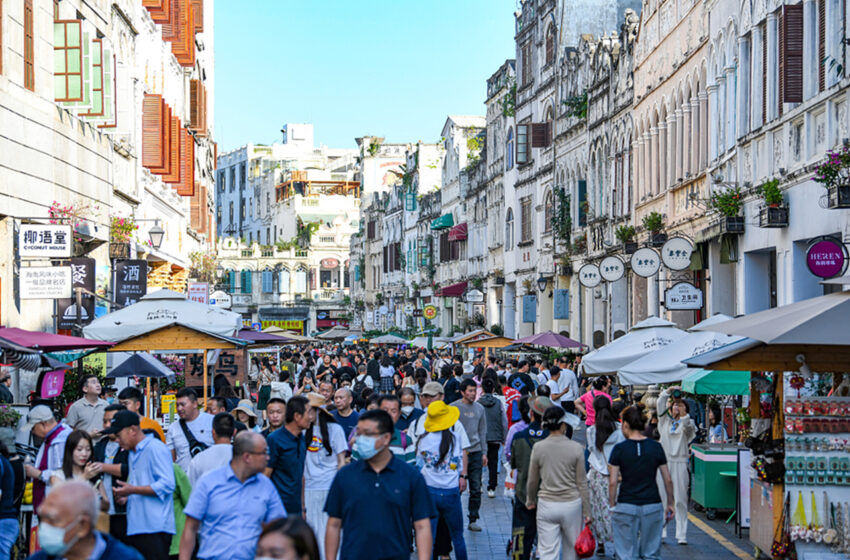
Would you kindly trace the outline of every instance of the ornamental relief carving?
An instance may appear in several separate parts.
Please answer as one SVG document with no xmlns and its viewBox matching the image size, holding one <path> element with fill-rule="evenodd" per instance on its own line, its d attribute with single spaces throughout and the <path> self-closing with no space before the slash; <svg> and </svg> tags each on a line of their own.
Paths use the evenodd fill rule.
<svg viewBox="0 0 850 560">
<path fill-rule="evenodd" d="M 848 138 L 847 108 L 847 102 L 842 102 L 837 104 L 836 103 L 836 108 L 837 120 L 839 128 L 839 139 Z"/>
</svg>

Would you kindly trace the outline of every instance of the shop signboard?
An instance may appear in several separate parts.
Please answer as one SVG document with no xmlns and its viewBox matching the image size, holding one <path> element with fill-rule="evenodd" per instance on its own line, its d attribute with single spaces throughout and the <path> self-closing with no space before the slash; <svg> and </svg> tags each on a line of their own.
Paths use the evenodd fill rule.
<svg viewBox="0 0 850 560">
<path fill-rule="evenodd" d="M 691 255 L 693 251 L 693 246 L 689 240 L 681 237 L 673 237 L 664 244 L 661 250 L 661 257 L 664 265 L 671 270 L 684 270 L 690 267 L 691 261 Z"/>
<path fill-rule="evenodd" d="M 423 307 L 422 313 L 424 318 L 428 320 L 432 320 L 437 317 L 438 310 L 436 306 L 432 305 L 427 305 Z"/>
<path fill-rule="evenodd" d="M 553 306 L 554 310 L 553 318 L 557 320 L 569 320 L 569 289 L 555 289 L 553 294 L 554 302 Z"/>
<path fill-rule="evenodd" d="M 330 257 L 321 260 L 320 262 L 321 268 L 329 270 L 336 269 L 339 265 L 339 260 Z"/>
<path fill-rule="evenodd" d="M 842 274 L 846 269 L 848 260 L 847 249 L 845 245 L 836 239 L 823 239 L 814 243 L 808 248 L 806 256 L 806 263 L 811 273 L 821 278 L 831 278 Z"/>
<path fill-rule="evenodd" d="M 284 330 L 289 330 L 303 332 L 304 320 L 261 320 L 260 323 L 261 329 L 265 329 L 271 326 L 275 326 Z M 250 322 L 248 326 L 252 324 Z"/>
<path fill-rule="evenodd" d="M 209 284 L 204 282 L 198 282 L 188 284 L 188 291 L 187 300 L 206 305 L 209 305 Z"/>
<path fill-rule="evenodd" d="M 615 256 L 608 256 L 602 260 L 599 266 L 600 275 L 606 282 L 616 282 L 624 276 L 625 272 L 625 263 L 619 258 Z"/>
<path fill-rule="evenodd" d="M 650 248 L 641 248 L 632 254 L 630 265 L 635 274 L 642 277 L 650 277 L 656 274 L 660 268 L 661 261 L 657 252 Z"/>
<path fill-rule="evenodd" d="M 223 291 L 219 290 L 214 292 L 210 296 L 210 305 L 212 306 L 219 307 L 225 309 L 229 309 L 232 304 L 232 299 L 230 295 Z"/>
<path fill-rule="evenodd" d="M 58 329 L 72 329 L 78 325 L 77 315 L 80 315 L 79 325 L 86 325 L 93 320 L 95 304 L 93 296 L 82 293 L 82 310 L 77 308 L 75 295 L 72 290 L 71 298 L 57 301 Z M 89 292 L 94 293 L 96 286 L 96 261 L 91 258 L 72 258 L 70 262 L 72 288 L 82 287 Z"/>
<path fill-rule="evenodd" d="M 20 224 L 18 232 L 18 249 L 20 258 L 70 258 L 73 238 L 70 225 L 50 225 Z"/>
<path fill-rule="evenodd" d="M 247 365 L 246 360 L 246 350 L 221 350 L 214 362 L 208 362 L 208 379 L 213 379 L 220 374 L 225 375 L 232 387 L 246 382 Z M 184 369 L 186 386 L 192 387 L 203 385 L 203 353 L 186 354 Z"/>
<path fill-rule="evenodd" d="M 20 272 L 20 299 L 66 299 L 72 296 L 72 275 L 70 267 L 21 267 Z"/>
<path fill-rule="evenodd" d="M 537 301 L 537 295 L 524 295 L 522 299 L 522 319 L 524 323 L 536 323 Z"/>
<path fill-rule="evenodd" d="M 115 263 L 114 298 L 116 303 L 121 306 L 126 306 L 137 302 L 142 296 L 146 295 L 147 287 L 147 261 L 143 260 L 122 260 Z"/>
<path fill-rule="evenodd" d="M 579 281 L 583 286 L 591 288 L 598 286 L 602 279 L 599 267 L 594 264 L 590 263 L 582 266 L 579 271 Z"/>
<path fill-rule="evenodd" d="M 678 282 L 665 291 L 665 307 L 669 310 L 697 310 L 703 308 L 703 294 L 702 290 L 687 282 Z"/>
<path fill-rule="evenodd" d="M 484 300 L 484 294 L 481 290 L 473 289 L 465 292 L 464 298 L 467 303 L 482 303 Z"/>
</svg>

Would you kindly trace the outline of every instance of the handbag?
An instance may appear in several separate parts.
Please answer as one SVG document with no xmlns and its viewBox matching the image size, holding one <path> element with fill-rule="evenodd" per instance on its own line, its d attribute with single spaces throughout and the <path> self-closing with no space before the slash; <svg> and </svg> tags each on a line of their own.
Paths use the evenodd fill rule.
<svg viewBox="0 0 850 560">
<path fill-rule="evenodd" d="M 189 453 L 191 457 L 194 457 L 201 452 L 207 449 L 207 444 L 200 442 L 195 438 L 190 429 L 189 429 L 185 420 L 181 419 L 179 423 L 186 438 L 189 448 Z"/>
<path fill-rule="evenodd" d="M 578 558 L 587 558 L 593 555 L 596 549 L 596 542 L 589 524 L 588 522 L 576 540 L 574 548 Z"/>
<path fill-rule="evenodd" d="M 778 559 L 785 558 L 788 554 L 791 547 L 790 537 L 788 527 L 788 512 L 790 508 L 790 493 L 788 493 L 785 500 L 779 522 L 776 528 L 771 550 L 771 557 Z"/>
</svg>

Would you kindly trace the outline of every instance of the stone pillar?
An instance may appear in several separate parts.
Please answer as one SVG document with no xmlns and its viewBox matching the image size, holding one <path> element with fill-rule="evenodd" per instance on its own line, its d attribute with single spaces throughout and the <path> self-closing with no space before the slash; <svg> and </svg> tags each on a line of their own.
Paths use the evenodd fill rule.
<svg viewBox="0 0 850 560">
<path fill-rule="evenodd" d="M 676 154 L 677 150 L 676 141 L 677 136 L 676 125 L 676 116 L 674 111 L 671 111 L 667 118 L 667 153 L 666 157 L 667 171 L 664 176 L 666 177 L 666 184 L 664 190 L 670 187 L 675 181 L 676 176 L 675 172 L 676 168 Z"/>
<path fill-rule="evenodd" d="M 709 128 L 708 124 L 709 120 L 708 115 L 709 97 L 707 92 L 704 91 L 699 94 L 699 131 L 698 135 L 699 141 L 699 158 L 695 173 L 700 173 L 706 168 L 708 159 L 708 140 Z"/>
<path fill-rule="evenodd" d="M 767 84 L 766 88 L 767 96 L 767 114 L 766 121 L 770 121 L 778 118 L 778 19 L 776 13 L 768 13 L 766 18 L 767 38 Z"/>
<path fill-rule="evenodd" d="M 762 126 L 763 122 L 763 109 L 762 102 L 764 89 L 763 88 L 763 74 L 764 70 L 763 61 L 763 30 L 761 26 L 757 25 L 752 28 L 752 35 L 749 94 L 750 117 L 748 131 L 756 130 Z"/>
<path fill-rule="evenodd" d="M 684 113 L 682 107 L 675 112 L 676 126 L 676 141 L 674 149 L 676 157 L 674 175 L 674 182 L 677 182 L 684 177 L 683 166 L 683 160 L 687 153 L 687 151 L 684 143 L 685 137 Z"/>
<path fill-rule="evenodd" d="M 725 72 L 716 80 L 717 86 L 717 90 L 715 95 L 716 99 L 716 115 L 712 117 L 717 127 L 717 132 L 712 139 L 714 143 L 714 159 L 719 157 L 725 152 L 726 106 L 726 87 Z"/>
<path fill-rule="evenodd" d="M 659 146 L 658 139 L 659 132 L 658 127 L 652 127 L 650 132 L 651 138 L 650 169 L 650 179 L 648 194 L 651 198 L 657 191 L 658 173 L 658 150 Z"/>
<path fill-rule="evenodd" d="M 666 121 L 661 121 L 658 126 L 658 167 L 657 182 L 655 188 L 656 193 L 664 192 L 667 186 L 667 181 L 668 171 L 667 164 L 668 160 L 667 155 L 667 128 Z"/>
<path fill-rule="evenodd" d="M 736 128 L 736 97 L 737 81 L 736 68 L 733 66 L 728 66 L 725 70 L 726 80 L 725 78 L 726 100 L 725 104 L 726 112 L 726 126 L 725 130 L 723 152 L 735 146 Z"/>
<path fill-rule="evenodd" d="M 651 164 L 652 160 L 651 139 L 649 132 L 645 132 L 643 136 L 643 152 L 642 156 L 643 160 L 643 165 L 641 178 L 642 182 L 640 196 L 642 200 L 648 197 L 651 192 Z"/>
<path fill-rule="evenodd" d="M 693 155 L 693 143 L 692 138 L 696 135 L 692 125 L 692 118 L 691 100 L 687 99 L 684 103 L 682 111 L 682 133 L 680 141 L 682 148 L 681 176 L 684 177 L 690 174 Z"/>
<path fill-rule="evenodd" d="M 691 100 L 691 123 L 689 139 L 691 147 L 690 164 L 689 169 L 692 175 L 698 175 L 700 171 L 699 166 L 702 137 L 707 134 L 707 130 L 701 128 L 701 117 L 699 93 L 695 92 Z"/>
<path fill-rule="evenodd" d="M 748 105 L 752 99 L 751 94 L 751 77 L 750 67 L 751 61 L 750 57 L 751 53 L 749 36 L 739 37 L 738 46 L 737 100 L 737 112 L 736 110 L 737 122 L 736 131 L 737 137 L 741 137 L 749 132 L 749 124 Z"/>
<path fill-rule="evenodd" d="M 647 279 L 647 312 L 648 316 L 659 316 L 659 295 L 658 274 L 657 274 Z"/>
<path fill-rule="evenodd" d="M 709 161 L 717 157 L 717 144 L 716 139 L 719 134 L 718 123 L 719 102 L 718 101 L 718 84 L 713 84 L 707 87 L 708 95 L 708 101 L 710 105 L 710 116 L 708 132 L 707 136 L 709 140 L 707 157 Z"/>
<path fill-rule="evenodd" d="M 633 171 L 635 177 L 642 177 L 641 173 L 643 165 L 643 140 L 641 136 L 634 142 L 635 152 L 636 156 L 632 162 L 635 169 Z M 643 186 L 641 181 L 634 184 L 632 194 L 635 198 L 635 205 L 639 202 L 640 196 L 640 191 Z"/>
</svg>

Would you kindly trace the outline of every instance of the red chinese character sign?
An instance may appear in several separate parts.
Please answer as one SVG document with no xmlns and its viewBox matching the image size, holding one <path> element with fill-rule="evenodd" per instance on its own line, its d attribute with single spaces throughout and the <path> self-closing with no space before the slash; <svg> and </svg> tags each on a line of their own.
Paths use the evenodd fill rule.
<svg viewBox="0 0 850 560">
<path fill-rule="evenodd" d="M 846 268 L 848 260 L 846 246 L 838 240 L 832 239 L 823 239 L 811 245 L 808 249 L 806 257 L 806 263 L 811 273 L 821 278 L 832 278 L 843 273 Z"/>
</svg>

